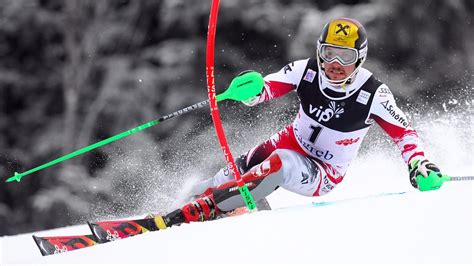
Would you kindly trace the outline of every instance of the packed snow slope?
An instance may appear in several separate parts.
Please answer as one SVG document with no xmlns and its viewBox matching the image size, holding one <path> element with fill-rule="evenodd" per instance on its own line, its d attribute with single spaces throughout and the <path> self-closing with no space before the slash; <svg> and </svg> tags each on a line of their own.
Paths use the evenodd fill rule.
<svg viewBox="0 0 474 266">
<path fill-rule="evenodd" d="M 438 191 L 424 193 L 413 191 L 400 195 L 365 197 L 359 197 L 329 205 L 315 207 L 306 199 L 292 196 L 283 191 L 277 192 L 280 199 L 288 198 L 292 203 L 300 202 L 300 204 L 246 215 L 202 223 L 193 223 L 92 247 L 56 255 L 42 257 L 30 234 L 1 238 L 1 265 L 5 264 L 104 263 L 204 263 L 208 264 L 239 263 L 284 263 L 288 264 L 303 263 L 472 263 L 472 185 L 464 182 L 450 182 Z M 88 233 L 87 226 L 76 226 L 67 228 L 34 233 L 38 235 L 62 235 Z"/>
</svg>

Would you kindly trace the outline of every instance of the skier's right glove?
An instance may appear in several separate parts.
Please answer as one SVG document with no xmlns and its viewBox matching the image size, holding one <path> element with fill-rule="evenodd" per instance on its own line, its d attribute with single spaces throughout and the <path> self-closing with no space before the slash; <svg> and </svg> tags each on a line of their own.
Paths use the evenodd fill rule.
<svg viewBox="0 0 474 266">
<path fill-rule="evenodd" d="M 261 91 L 260 93 L 248 99 L 242 101 L 242 103 L 248 106 L 253 106 L 257 104 L 259 99 L 261 95 Z M 248 73 L 255 72 L 254 70 L 247 70 L 243 71 L 236 76 L 236 78 L 246 74 Z M 262 88 L 263 90 L 263 87 Z"/>
<path fill-rule="evenodd" d="M 444 178 L 439 169 L 436 165 L 425 158 L 417 159 L 419 158 L 411 160 L 408 166 L 410 177 L 410 181 L 413 187 L 417 188 L 421 191 L 435 190 L 440 188 L 444 181 Z"/>
<path fill-rule="evenodd" d="M 257 94 L 259 95 L 254 96 L 249 99 L 243 101 L 241 102 L 247 106 L 256 106 L 254 105 L 258 104 L 260 96 L 261 96 L 261 94 Z"/>
</svg>

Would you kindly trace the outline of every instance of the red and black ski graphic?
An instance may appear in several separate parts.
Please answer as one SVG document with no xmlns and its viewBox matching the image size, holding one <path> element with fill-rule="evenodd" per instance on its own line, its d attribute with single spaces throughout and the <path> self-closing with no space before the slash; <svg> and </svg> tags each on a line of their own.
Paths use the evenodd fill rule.
<svg viewBox="0 0 474 266">
<path fill-rule="evenodd" d="M 88 223 L 89 226 L 93 234 L 100 243 L 104 243 L 133 236 L 151 231 L 155 231 L 159 230 L 157 225 L 156 218 L 146 218 L 142 219 L 132 220 L 110 221 L 105 221 L 93 223 Z"/>
<path fill-rule="evenodd" d="M 89 235 L 63 236 L 45 236 L 41 237 L 37 236 L 33 236 L 33 237 L 43 256 L 61 253 L 96 245 L 145 233 L 151 231 L 155 231 L 159 230 L 158 223 L 162 223 L 160 228 L 165 228 L 163 220 L 161 216 L 157 216 L 153 217 L 133 220 L 107 221 L 102 221 L 93 223 L 89 222 L 88 224 L 93 234 Z"/>
<path fill-rule="evenodd" d="M 34 239 L 43 256 L 61 253 L 92 246 L 98 244 L 98 242 L 94 235 L 88 235 L 66 236 L 39 237 L 33 235 L 33 239 Z"/>
<path fill-rule="evenodd" d="M 155 215 L 156 216 L 139 219 L 135 219 L 111 221 L 87 222 L 92 232 L 92 235 L 60 236 L 42 236 L 44 237 L 33 236 L 33 237 L 43 256 L 60 253 L 92 246 L 145 233 L 151 231 L 155 231 L 167 228 L 168 227 L 165 222 L 163 216 Z M 258 201 L 257 204 L 259 210 L 270 210 L 271 208 L 266 201 Z M 175 219 L 171 221 L 170 226 L 182 223 L 184 220 Z M 233 212 L 227 214 L 221 218 L 234 216 L 238 213 Z M 265 203 L 265 205 L 259 204 L 260 202 Z"/>
</svg>

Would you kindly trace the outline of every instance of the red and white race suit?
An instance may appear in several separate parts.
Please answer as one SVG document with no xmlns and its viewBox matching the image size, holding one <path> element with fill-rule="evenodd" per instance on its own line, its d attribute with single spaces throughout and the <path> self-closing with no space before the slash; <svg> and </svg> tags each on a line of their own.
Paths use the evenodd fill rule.
<svg viewBox="0 0 474 266">
<path fill-rule="evenodd" d="M 241 158 L 245 160 L 243 172 L 265 160 L 275 149 L 285 149 L 294 151 L 312 159 L 318 167 L 316 177 L 311 178 L 311 182 L 306 182 L 308 178 L 300 180 L 293 180 L 286 178 L 281 186 L 300 194 L 318 196 L 329 192 L 342 180 L 350 163 L 356 156 L 362 142 L 370 127 L 375 122 L 385 131 L 398 146 L 406 164 L 415 156 L 424 156 L 420 141 L 416 132 L 409 123 L 406 116 L 397 106 L 394 98 L 388 87 L 373 76 L 371 72 L 362 67 L 351 83 L 347 84 L 345 88 L 332 86 L 324 81 L 319 75 L 317 61 L 313 59 L 305 59 L 290 63 L 276 73 L 270 74 L 265 77 L 265 84 L 260 95 L 245 104 L 251 106 L 280 97 L 296 89 L 300 102 L 299 111 L 293 123 L 263 143 L 252 149 Z M 215 186 L 230 180 L 223 177 L 222 171 L 215 178 Z M 301 187 L 303 183 L 307 187 Z"/>
</svg>

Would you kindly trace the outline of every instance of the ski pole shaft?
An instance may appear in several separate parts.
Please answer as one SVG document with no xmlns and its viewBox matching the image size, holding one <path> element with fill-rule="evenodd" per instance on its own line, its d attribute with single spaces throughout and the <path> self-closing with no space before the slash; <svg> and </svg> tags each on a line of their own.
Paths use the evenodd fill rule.
<svg viewBox="0 0 474 266">
<path fill-rule="evenodd" d="M 44 164 L 22 173 L 14 173 L 13 177 L 8 178 L 6 182 L 10 182 L 15 181 L 20 182 L 22 177 L 52 166 L 59 163 L 77 156 L 98 148 L 118 140 L 126 137 L 143 130 L 158 124 L 162 122 L 182 115 L 201 108 L 209 104 L 209 100 L 205 100 L 169 114 L 161 117 L 155 120 L 151 121 L 129 130 L 113 136 L 88 146 Z"/>
<path fill-rule="evenodd" d="M 12 177 L 8 178 L 6 182 L 10 182 L 15 181 L 20 182 L 22 177 L 52 166 L 61 162 L 98 148 L 110 143 L 128 136 L 153 126 L 165 121 L 182 115 L 209 105 L 209 100 L 205 100 L 169 114 L 124 132 L 98 142 L 66 155 L 27 171 L 22 173 L 15 172 Z M 261 90 L 264 84 L 264 80 L 260 73 L 253 71 L 239 76 L 234 79 L 226 90 L 215 97 L 216 102 L 231 99 L 229 100 L 242 101 L 248 99 L 258 94 Z"/>
<path fill-rule="evenodd" d="M 446 181 L 474 181 L 474 176 L 453 176 L 449 177 L 449 175 L 446 179 Z"/>
</svg>

